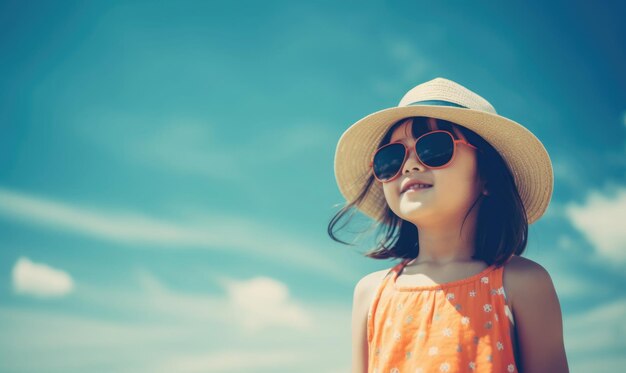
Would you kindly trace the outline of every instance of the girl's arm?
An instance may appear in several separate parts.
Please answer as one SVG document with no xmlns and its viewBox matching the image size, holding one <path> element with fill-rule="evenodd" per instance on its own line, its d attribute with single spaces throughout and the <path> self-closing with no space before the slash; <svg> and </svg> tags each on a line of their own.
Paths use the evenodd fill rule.
<svg viewBox="0 0 626 373">
<path fill-rule="evenodd" d="M 564 345 L 563 336 L 562 316 L 558 297 L 549 274 L 542 266 L 531 260 L 517 256 L 507 269 L 509 272 L 507 278 L 510 284 L 511 302 L 517 334 L 520 354 L 520 372 L 529 373 L 554 373 L 569 372 Z"/>
<path fill-rule="evenodd" d="M 368 352 L 367 329 L 367 316 L 369 305 L 368 301 L 371 297 L 370 287 L 367 275 L 359 281 L 355 287 L 353 298 L 352 317 L 352 364 L 351 373 L 367 373 L 368 367 Z"/>
<path fill-rule="evenodd" d="M 352 321 L 352 373 L 367 373 L 368 369 L 369 349 L 367 337 L 367 316 L 377 291 L 383 280 L 391 269 L 386 269 L 371 273 L 365 276 L 359 281 L 355 287 L 353 298 Z"/>
</svg>

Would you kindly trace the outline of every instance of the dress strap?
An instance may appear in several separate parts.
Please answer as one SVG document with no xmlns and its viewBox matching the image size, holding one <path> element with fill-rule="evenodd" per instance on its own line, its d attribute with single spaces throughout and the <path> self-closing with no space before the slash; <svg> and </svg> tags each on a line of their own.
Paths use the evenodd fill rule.
<svg viewBox="0 0 626 373">
<path fill-rule="evenodd" d="M 406 258 L 404 259 L 393 267 L 390 272 L 395 272 L 396 276 L 400 274 L 400 273 L 403 269 L 409 262 L 413 260 L 412 258 Z"/>
</svg>

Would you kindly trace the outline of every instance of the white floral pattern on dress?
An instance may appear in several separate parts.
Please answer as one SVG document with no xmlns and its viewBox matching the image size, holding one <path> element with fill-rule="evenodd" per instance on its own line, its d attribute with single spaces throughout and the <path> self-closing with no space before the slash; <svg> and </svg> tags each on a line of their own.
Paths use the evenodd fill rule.
<svg viewBox="0 0 626 373">
<path fill-rule="evenodd" d="M 401 336 L 401 333 L 397 331 L 396 331 L 393 336 L 393 339 L 396 341 L 400 340 Z"/>
<path fill-rule="evenodd" d="M 368 323 L 375 319 L 376 325 L 388 328 L 383 334 L 383 338 L 396 343 L 395 348 L 385 348 L 381 351 L 377 345 L 373 352 L 380 358 L 382 363 L 387 359 L 392 359 L 396 362 L 395 366 L 386 365 L 385 369 L 381 372 L 381 367 L 372 367 L 374 373 L 425 373 L 424 366 L 408 371 L 404 365 L 414 361 L 423 356 L 401 347 L 407 347 L 398 345 L 403 338 L 412 338 L 416 336 L 419 341 L 415 340 L 421 347 L 422 353 L 426 352 L 431 357 L 440 356 L 444 358 L 448 352 L 460 354 L 467 349 L 462 346 L 465 338 L 459 338 L 465 328 L 457 329 L 461 325 L 478 327 L 482 321 L 485 329 L 492 329 L 499 324 L 500 300 L 495 295 L 504 295 L 504 287 L 492 288 L 498 281 L 492 281 L 489 277 L 485 276 L 476 279 L 469 289 L 435 289 L 436 297 L 419 301 L 419 303 L 408 302 L 405 298 L 398 298 L 391 301 L 390 307 L 383 310 L 385 317 L 381 320 L 373 318 L 376 313 L 371 310 L 367 313 Z M 475 343 L 464 347 L 471 349 L 480 346 L 477 334 L 483 334 L 488 340 L 488 346 L 495 340 L 496 351 L 503 351 L 506 336 L 500 335 L 500 327 L 493 330 L 484 330 L 480 333 L 477 329 L 468 336 L 465 336 Z M 493 349 L 489 355 L 483 355 L 477 360 L 465 362 L 467 371 L 476 371 L 478 367 L 477 363 L 485 364 L 485 360 L 491 364 L 503 356 L 494 356 Z M 443 372 L 453 371 L 462 367 L 457 367 L 457 361 L 442 361 L 438 362 L 438 371 Z M 481 302 L 483 310 L 487 314 L 483 316 L 478 314 L 471 318 L 463 314 L 471 307 L 480 307 Z M 437 339 L 433 340 L 430 338 L 440 332 L 440 337 L 446 337 L 450 346 L 446 347 L 439 351 Z M 470 301 L 463 306 L 457 300 L 456 291 L 468 291 L 465 295 L 461 292 L 460 299 L 468 295 L 477 300 L 464 298 Z M 424 329 L 422 322 L 425 316 L 437 322 Z M 516 372 L 515 364 L 505 363 L 506 369 L 509 373 Z M 444 295 L 449 304 L 440 305 Z M 507 304 L 504 308 L 505 322 L 507 317 Z M 434 366 L 427 369 L 433 370 Z M 489 314 L 493 313 L 493 319 Z"/>
</svg>

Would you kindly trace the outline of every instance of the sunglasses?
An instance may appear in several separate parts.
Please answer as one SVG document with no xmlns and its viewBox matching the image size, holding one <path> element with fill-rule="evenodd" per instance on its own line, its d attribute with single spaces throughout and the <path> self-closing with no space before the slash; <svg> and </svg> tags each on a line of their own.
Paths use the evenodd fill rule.
<svg viewBox="0 0 626 373">
<path fill-rule="evenodd" d="M 449 165 L 453 160 L 456 153 L 456 147 L 457 143 L 464 144 L 474 149 L 478 149 L 463 139 L 457 140 L 450 132 L 443 130 L 435 130 L 424 134 L 417 138 L 413 146 L 409 149 L 403 142 L 397 142 L 386 144 L 375 151 L 370 164 L 373 169 L 373 173 L 376 179 L 381 182 L 388 182 L 393 180 L 398 177 L 403 166 L 411 150 L 414 150 L 421 163 L 432 169 L 440 169 Z"/>
</svg>

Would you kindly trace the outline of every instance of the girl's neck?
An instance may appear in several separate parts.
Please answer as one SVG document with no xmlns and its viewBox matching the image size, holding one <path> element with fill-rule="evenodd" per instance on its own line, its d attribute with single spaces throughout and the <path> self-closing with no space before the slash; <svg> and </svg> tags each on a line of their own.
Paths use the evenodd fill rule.
<svg viewBox="0 0 626 373">
<path fill-rule="evenodd" d="M 418 227 L 419 247 L 419 255 L 410 264 L 427 264 L 437 266 L 456 263 L 473 262 L 472 256 L 474 255 L 476 221 L 473 212 L 468 218 L 460 231 L 461 223 L 451 225 L 457 229 L 451 229 L 449 224 L 445 227 Z"/>
</svg>

